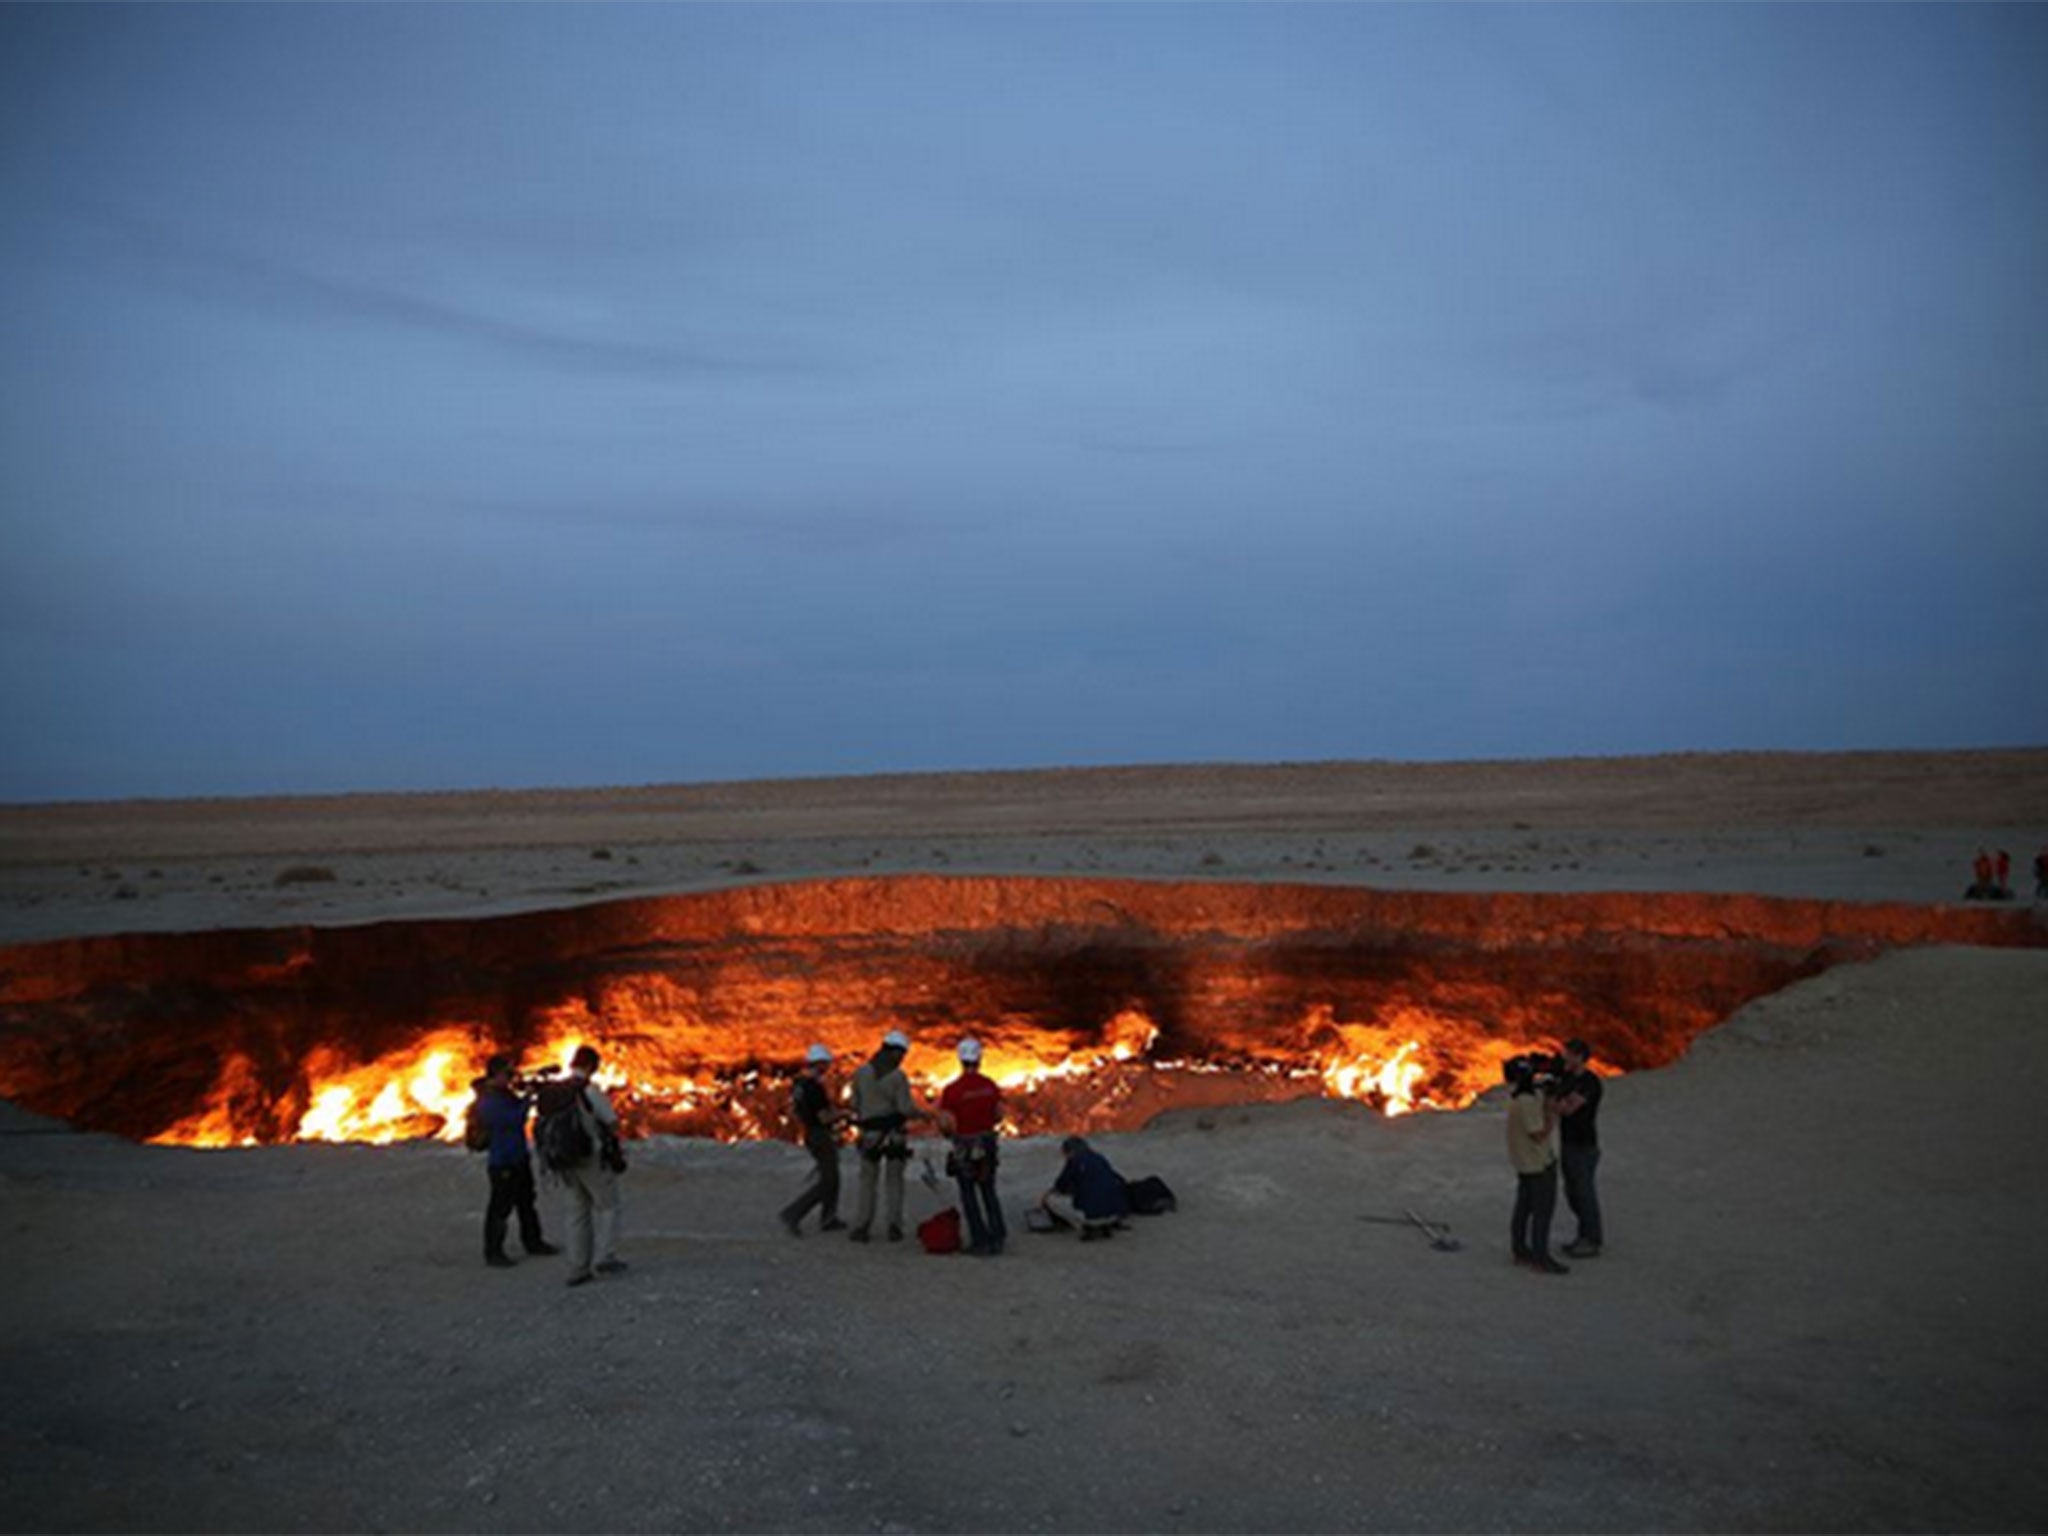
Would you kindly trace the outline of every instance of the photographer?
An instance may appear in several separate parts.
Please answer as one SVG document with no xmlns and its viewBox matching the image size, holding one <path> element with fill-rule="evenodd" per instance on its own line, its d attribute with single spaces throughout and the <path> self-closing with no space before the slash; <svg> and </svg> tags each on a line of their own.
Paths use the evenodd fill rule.
<svg viewBox="0 0 2048 1536">
<path fill-rule="evenodd" d="M 1600 1158 L 1597 1119 L 1603 1088 L 1602 1080 L 1590 1070 L 1591 1051 L 1583 1040 L 1573 1039 L 1565 1043 L 1558 1105 L 1561 1166 L 1565 1199 L 1577 1222 L 1577 1235 L 1561 1251 L 1576 1259 L 1595 1258 L 1601 1254 L 1604 1232 L 1595 1179 Z"/>
<path fill-rule="evenodd" d="M 1553 1057 L 1515 1056 L 1504 1063 L 1504 1076 L 1511 1088 L 1507 1120 L 1507 1149 L 1519 1184 L 1511 1222 L 1511 1245 L 1514 1261 L 1544 1274 L 1562 1275 L 1570 1272 L 1548 1252 L 1549 1230 L 1556 1204 L 1558 1176 L 1554 1131 L 1559 1113 L 1553 1096 L 1562 1064 Z"/>
<path fill-rule="evenodd" d="M 516 1210 L 522 1246 L 530 1256 L 559 1254 L 560 1249 L 544 1240 L 536 1203 L 535 1186 L 526 1130 L 529 1101 L 514 1089 L 514 1060 L 508 1055 L 493 1055 L 487 1062 L 485 1074 L 473 1082 L 479 1119 L 488 1136 L 487 1165 L 490 1192 L 483 1233 L 485 1262 L 492 1267 L 512 1267 L 514 1263 L 505 1250 L 508 1221 Z"/>
</svg>

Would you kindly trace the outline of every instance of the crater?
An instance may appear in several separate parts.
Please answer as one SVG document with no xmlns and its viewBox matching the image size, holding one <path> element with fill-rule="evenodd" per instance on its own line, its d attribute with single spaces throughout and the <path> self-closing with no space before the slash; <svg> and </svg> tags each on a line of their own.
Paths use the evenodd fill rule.
<svg viewBox="0 0 2048 1536">
<path fill-rule="evenodd" d="M 89 937 L 0 948 L 0 1094 L 36 1112 L 141 1141 L 207 1146 L 458 1136 L 470 1080 L 490 1052 L 511 1051 L 532 1068 L 593 1043 L 629 1130 L 743 1139 L 785 1135 L 789 1076 L 810 1042 L 825 1042 L 848 1068 L 893 1027 L 913 1036 L 906 1068 L 923 1091 L 950 1079 L 959 1035 L 983 1040 L 985 1070 L 1008 1085 L 1009 1124 L 1016 1133 L 1137 1128 L 1165 1109 L 1321 1095 L 1358 1099 L 1389 1113 L 1462 1106 L 1496 1082 L 1505 1056 L 1579 1035 L 1613 1071 L 1659 1067 L 1746 1003 L 1838 964 L 1917 944 L 2043 946 L 2048 932 L 2030 911 L 1692 894 L 1455 894 L 1316 885 L 919 875 L 787 883 L 478 919 Z"/>
</svg>

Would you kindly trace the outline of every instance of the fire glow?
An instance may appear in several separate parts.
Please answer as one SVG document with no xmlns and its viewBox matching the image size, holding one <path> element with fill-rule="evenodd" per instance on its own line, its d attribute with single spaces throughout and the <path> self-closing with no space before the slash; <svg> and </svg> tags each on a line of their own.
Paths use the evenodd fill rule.
<svg viewBox="0 0 2048 1536">
<path fill-rule="evenodd" d="M 969 1033 L 984 1043 L 984 1068 L 1008 1090 L 1008 1127 L 1019 1134 L 1138 1129 L 1164 1111 L 1315 1096 L 1359 1102 L 1387 1115 L 1463 1107 L 1499 1081 L 1500 1062 L 1516 1051 L 1583 1035 L 1611 1072 L 1662 1066 L 1745 1003 L 1837 964 L 1917 943 L 2042 946 L 2048 932 L 2029 912 L 1687 894 L 1446 894 L 1331 887 L 1032 878 L 904 876 L 764 886 L 471 920 L 86 938 L 0 948 L 0 1097 L 81 1128 L 187 1147 L 457 1139 L 472 1080 L 492 1053 L 514 1054 L 529 1073 L 592 1043 L 629 1133 L 753 1139 L 787 1135 L 788 1082 L 811 1041 L 833 1049 L 841 1082 L 891 1028 L 913 1037 L 906 1069 L 926 1103 L 957 1070 L 952 1046 Z"/>
<path fill-rule="evenodd" d="M 1139 1012 L 1123 1011 L 1106 1023 L 1099 1043 L 1054 1057 L 1034 1054 L 1028 1032 L 1012 1027 L 986 1046 L 982 1069 L 1005 1089 L 1010 1107 L 1007 1128 L 1016 1135 L 1055 1130 L 1089 1117 L 1088 1107 L 1115 1103 L 1138 1076 L 1231 1078 L 1231 1098 L 1317 1096 L 1362 1101 L 1387 1115 L 1460 1107 L 1496 1080 L 1505 1045 L 1478 1051 L 1456 1071 L 1440 1061 L 1433 1074 L 1421 1037 L 1399 1040 L 1386 1027 L 1337 1025 L 1322 1009 L 1310 1022 L 1318 1035 L 1334 1029 L 1344 1044 L 1306 1061 L 1270 1059 L 1223 1064 L 1152 1057 L 1159 1029 Z M 458 1142 L 473 1080 L 492 1047 L 467 1031 L 444 1029 L 368 1063 L 349 1063 L 328 1047 L 311 1054 L 305 1065 L 305 1109 L 284 1140 L 383 1145 L 422 1138 Z M 643 1045 L 614 1050 L 585 1033 L 553 1035 L 524 1056 L 527 1069 L 565 1062 L 582 1043 L 598 1044 L 608 1060 L 598 1079 L 619 1106 L 630 1131 L 670 1130 L 735 1141 L 784 1134 L 780 1105 L 787 1096 L 788 1074 L 758 1070 L 678 1075 Z M 207 1105 L 148 1138 L 157 1144 L 211 1148 L 260 1144 L 246 1113 L 254 1066 L 244 1058 L 226 1062 Z M 915 1046 L 905 1067 L 922 1100 L 932 1101 L 957 1070 L 947 1041 Z M 865 1052 L 849 1045 L 840 1066 L 849 1071 Z M 1403 1023 L 1427 1033 L 1427 1022 L 1411 1018 Z"/>
</svg>

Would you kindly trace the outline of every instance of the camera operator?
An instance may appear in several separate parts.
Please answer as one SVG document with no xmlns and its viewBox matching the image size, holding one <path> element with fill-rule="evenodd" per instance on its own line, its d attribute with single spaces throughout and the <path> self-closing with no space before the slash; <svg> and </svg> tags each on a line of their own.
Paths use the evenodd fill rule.
<svg viewBox="0 0 2048 1536">
<path fill-rule="evenodd" d="M 490 1056 L 485 1074 L 472 1083 L 478 1102 L 478 1115 L 488 1134 L 487 1161 L 490 1194 L 484 1221 L 484 1251 L 486 1264 L 500 1269 L 514 1264 L 505 1249 L 508 1221 L 516 1210 L 522 1245 L 529 1255 L 553 1255 L 561 1250 L 543 1239 L 526 1130 L 529 1101 L 515 1086 L 514 1061 L 509 1055 Z"/>
<path fill-rule="evenodd" d="M 1569 1274 L 1568 1267 L 1556 1261 L 1548 1252 L 1549 1230 L 1557 1199 L 1558 1171 L 1554 1132 L 1558 1119 L 1558 1106 L 1553 1096 L 1560 1064 L 1554 1058 L 1524 1055 L 1511 1058 L 1504 1065 L 1504 1076 L 1511 1088 L 1507 1120 L 1507 1150 L 1519 1184 L 1511 1222 L 1511 1248 L 1515 1262 L 1544 1274 Z"/>
<path fill-rule="evenodd" d="M 1558 1102 L 1561 1169 L 1566 1202 L 1577 1220 L 1577 1235 L 1561 1251 L 1577 1260 L 1600 1256 L 1604 1235 L 1602 1215 L 1595 1182 L 1600 1156 L 1597 1128 L 1597 1117 L 1603 1089 L 1602 1079 L 1590 1070 L 1591 1051 L 1583 1040 L 1571 1039 L 1564 1046 L 1561 1092 Z"/>
</svg>

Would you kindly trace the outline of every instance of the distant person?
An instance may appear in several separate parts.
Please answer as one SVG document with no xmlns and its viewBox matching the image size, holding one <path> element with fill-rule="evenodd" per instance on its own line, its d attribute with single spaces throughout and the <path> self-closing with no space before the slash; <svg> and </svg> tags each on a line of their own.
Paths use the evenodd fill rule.
<svg viewBox="0 0 2048 1536">
<path fill-rule="evenodd" d="M 850 1088 L 860 1164 L 856 1213 L 850 1239 L 861 1244 L 870 1241 L 878 1182 L 882 1185 L 887 1240 L 901 1241 L 905 1170 L 910 1154 L 907 1131 L 911 1122 L 931 1118 L 916 1106 L 908 1079 L 901 1069 L 910 1042 L 902 1032 L 888 1031 L 876 1053 L 854 1073 Z"/>
<path fill-rule="evenodd" d="M 2011 898 L 2010 880 L 2011 860 L 2009 852 L 2001 847 L 1996 854 L 1996 895 L 2002 900 Z"/>
<path fill-rule="evenodd" d="M 1571 1039 L 1564 1044 L 1560 1094 L 1557 1102 L 1559 1155 L 1565 1199 L 1577 1222 L 1577 1234 L 1561 1251 L 1575 1259 L 1599 1257 L 1604 1240 L 1602 1214 L 1595 1181 L 1601 1153 L 1596 1123 L 1603 1090 L 1602 1079 L 1590 1069 L 1591 1050 L 1583 1040 Z"/>
<path fill-rule="evenodd" d="M 1973 862 L 1973 882 L 1967 893 L 1966 899 L 1984 900 L 1991 899 L 1994 889 L 1995 864 L 1988 850 L 1980 847 Z"/>
<path fill-rule="evenodd" d="M 823 1044 L 810 1045 L 803 1068 L 792 1085 L 791 1107 L 805 1148 L 815 1163 L 809 1180 L 800 1195 L 780 1212 L 780 1220 L 792 1236 L 800 1235 L 802 1218 L 814 1207 L 820 1210 L 820 1232 L 842 1231 L 846 1225 L 837 1215 L 840 1186 L 839 1167 L 839 1129 L 848 1116 L 833 1104 L 826 1079 L 834 1056 Z"/>
<path fill-rule="evenodd" d="M 1507 1147 L 1510 1163 L 1517 1176 L 1517 1193 L 1511 1221 L 1511 1250 L 1516 1263 L 1546 1274 L 1569 1274 L 1568 1267 L 1556 1261 L 1548 1252 L 1549 1232 L 1555 1208 L 1558 1182 L 1558 1161 L 1553 1132 L 1557 1122 L 1557 1106 L 1538 1080 L 1538 1059 L 1518 1055 L 1504 1063 L 1504 1075 L 1511 1088 L 1507 1119 Z"/>
<path fill-rule="evenodd" d="M 1000 1087 L 980 1071 L 982 1046 L 972 1036 L 961 1040 L 956 1049 L 963 1071 L 941 1094 L 937 1116 L 941 1131 L 952 1139 L 949 1167 L 958 1185 L 969 1234 L 967 1253 L 979 1256 L 1001 1255 L 1008 1235 L 997 1191 L 998 1127 L 1003 1109 Z"/>
<path fill-rule="evenodd" d="M 515 1062 L 508 1054 L 489 1057 L 484 1075 L 474 1081 L 478 1117 L 488 1137 L 487 1160 L 489 1195 L 483 1230 L 484 1259 L 488 1266 L 502 1268 L 515 1266 L 505 1247 L 509 1219 L 516 1213 L 522 1247 L 529 1256 L 558 1255 L 560 1248 L 544 1240 L 536 1200 L 536 1190 L 526 1128 L 530 1105 L 515 1086 Z"/>
<path fill-rule="evenodd" d="M 2033 862 L 2035 881 L 2035 899 L 2048 899 L 2048 846 L 2044 846 L 2036 855 Z"/>
<path fill-rule="evenodd" d="M 557 1083 L 542 1084 L 539 1102 L 544 1121 L 540 1134 L 544 1149 L 554 1141 L 545 1120 L 552 1115 L 570 1115 L 583 1133 L 583 1155 L 572 1159 L 549 1158 L 549 1169 L 565 1188 L 568 1205 L 568 1243 L 574 1267 L 566 1283 L 571 1287 L 585 1285 L 597 1275 L 623 1272 L 628 1266 L 616 1253 L 622 1217 L 618 1181 L 624 1166 L 617 1115 L 605 1092 L 591 1080 L 602 1059 L 592 1046 L 582 1045 L 572 1054 L 570 1072 Z"/>
<path fill-rule="evenodd" d="M 1064 1161 L 1054 1184 L 1039 1198 L 1039 1205 L 1058 1220 L 1077 1230 L 1082 1241 L 1108 1240 L 1130 1213 L 1126 1183 L 1103 1154 L 1096 1151 L 1081 1136 L 1068 1136 L 1060 1143 Z"/>
</svg>

